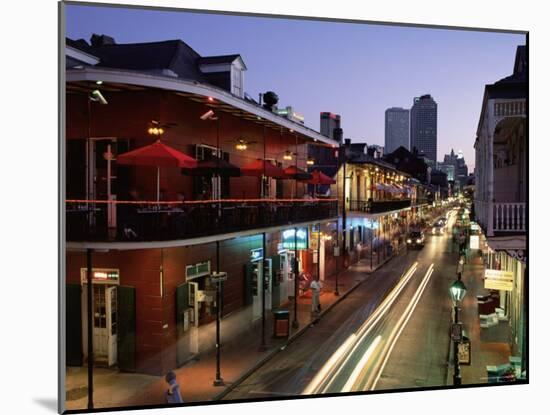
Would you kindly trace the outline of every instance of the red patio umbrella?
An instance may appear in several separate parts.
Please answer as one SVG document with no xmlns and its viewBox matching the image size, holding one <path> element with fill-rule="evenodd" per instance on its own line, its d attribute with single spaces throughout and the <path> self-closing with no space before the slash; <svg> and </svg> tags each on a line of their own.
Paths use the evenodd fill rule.
<svg viewBox="0 0 550 415">
<path fill-rule="evenodd" d="M 284 172 L 287 177 L 287 178 L 291 179 L 304 180 L 308 180 L 313 178 L 312 174 L 305 171 L 299 168 L 295 165 L 293 165 L 284 169 Z"/>
<path fill-rule="evenodd" d="M 320 171 L 319 170 L 315 170 L 311 173 L 312 177 L 309 181 L 308 179 L 306 183 L 313 184 L 315 188 L 315 194 L 317 194 L 317 185 L 329 185 L 334 184 L 337 182 L 331 178 Z"/>
<path fill-rule="evenodd" d="M 277 178 L 285 178 L 286 176 L 284 170 L 274 165 L 270 161 L 259 159 L 256 160 L 241 167 L 241 175 L 246 176 L 252 176 L 259 177 L 263 176 Z"/>
<path fill-rule="evenodd" d="M 116 163 L 129 165 L 152 166 L 157 167 L 157 201 L 159 200 L 160 182 L 160 167 L 196 168 L 198 162 L 193 158 L 184 154 L 177 150 L 164 144 L 158 140 L 152 144 L 139 148 L 117 156 Z"/>
<path fill-rule="evenodd" d="M 310 174 L 312 174 L 312 178 L 306 182 L 310 184 L 319 185 L 317 184 L 325 185 L 329 185 L 336 184 L 336 181 L 331 178 L 320 171 L 319 170 L 315 170 Z"/>
</svg>

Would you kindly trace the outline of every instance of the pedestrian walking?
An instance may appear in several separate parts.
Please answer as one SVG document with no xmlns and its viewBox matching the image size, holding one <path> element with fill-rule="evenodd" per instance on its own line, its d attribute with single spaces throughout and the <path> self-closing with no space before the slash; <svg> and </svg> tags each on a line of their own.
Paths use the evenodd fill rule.
<svg viewBox="0 0 550 415">
<path fill-rule="evenodd" d="M 464 266 L 464 258 L 461 256 L 458 263 L 457 268 L 457 279 L 460 280 L 461 280 L 461 276 L 463 272 Z"/>
<path fill-rule="evenodd" d="M 460 253 L 464 252 L 466 248 L 466 238 L 463 232 L 461 232 L 459 236 L 459 245 Z"/>
<path fill-rule="evenodd" d="M 170 404 L 179 403 L 183 403 L 183 399 L 182 399 L 179 386 L 177 382 L 176 375 L 173 371 L 170 371 L 166 374 L 165 379 L 169 386 L 165 394 L 166 402 Z"/>
</svg>

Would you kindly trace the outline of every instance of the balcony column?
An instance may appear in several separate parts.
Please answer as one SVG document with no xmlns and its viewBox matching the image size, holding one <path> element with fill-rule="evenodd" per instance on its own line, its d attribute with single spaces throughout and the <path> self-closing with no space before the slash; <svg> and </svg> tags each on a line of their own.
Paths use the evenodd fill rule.
<svg viewBox="0 0 550 415">
<path fill-rule="evenodd" d="M 88 398 L 87 409 L 94 409 L 94 404 L 93 400 L 94 392 L 94 384 L 93 380 L 94 374 L 94 353 L 93 330 L 93 326 L 94 322 L 93 317 L 93 274 L 92 253 L 92 249 L 88 248 L 86 251 L 87 265 L 87 349 L 88 357 L 87 361 L 88 367 Z"/>
<path fill-rule="evenodd" d="M 494 137 L 492 133 L 488 135 L 488 141 L 487 146 L 488 150 L 486 159 L 487 167 L 487 206 L 488 211 L 487 212 L 488 216 L 487 221 L 487 232 L 488 236 L 494 236 L 493 227 L 493 213 L 494 206 L 493 202 L 494 198 L 493 192 L 494 180 L 494 170 L 493 149 L 493 145 Z"/>
</svg>

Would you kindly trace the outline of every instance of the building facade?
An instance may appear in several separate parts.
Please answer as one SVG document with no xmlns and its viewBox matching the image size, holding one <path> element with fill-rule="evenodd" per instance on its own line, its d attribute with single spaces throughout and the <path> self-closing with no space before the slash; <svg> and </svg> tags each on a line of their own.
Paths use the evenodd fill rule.
<svg viewBox="0 0 550 415">
<path fill-rule="evenodd" d="M 85 365 L 88 358 L 88 333 L 92 331 L 94 363 L 125 371 L 160 375 L 213 348 L 216 341 L 203 330 L 216 318 L 214 273 L 225 272 L 228 278 L 221 284 L 221 317 L 238 314 L 239 323 L 230 335 L 237 335 L 263 316 L 261 293 L 266 291 L 265 312 L 287 304 L 296 294 L 294 285 L 303 272 L 323 279 L 339 270 L 332 245 L 337 221 L 337 200 L 328 198 L 321 199 L 303 198 L 308 186 L 295 177 L 266 173 L 266 169 L 307 168 L 307 145 L 320 145 L 331 149 L 339 143 L 243 98 L 244 78 L 237 71 L 246 67 L 238 55 L 202 58 L 181 40 L 120 46 L 106 36 L 93 42 L 67 40 L 65 154 L 65 222 L 66 234 L 65 279 L 67 366 Z M 119 162 L 124 154 L 158 143 L 200 163 L 237 169 L 240 174 L 213 173 L 204 166 L 200 172 L 182 168 L 178 163 L 155 164 L 150 160 L 130 165 Z M 310 237 L 317 232 L 322 242 L 315 247 L 316 255 L 323 259 L 323 267 L 314 266 Z M 259 162 L 268 167 L 253 171 L 244 168 Z M 88 306 L 93 309 L 92 327 L 88 327 Z M 294 238 L 288 234 L 301 234 L 300 244 L 293 244 Z M 92 303 L 87 301 L 88 287 L 92 293 Z"/>
<path fill-rule="evenodd" d="M 511 353 L 515 356 L 521 358 L 521 373 L 526 371 L 527 331 L 527 297 L 528 275 L 526 242 L 528 201 L 527 196 L 527 148 L 528 144 L 527 123 L 527 63 L 525 46 L 518 46 L 516 53 L 516 58 L 512 75 L 486 86 L 485 89 L 475 143 L 476 159 L 474 205 L 476 219 L 483 230 L 487 240 L 485 255 L 486 276 L 492 276 L 489 280 L 494 285 L 488 285 L 486 277 L 485 287 L 498 292 L 503 318 L 507 320 L 511 330 Z"/>
<path fill-rule="evenodd" d="M 409 110 L 401 108 L 393 107 L 385 110 L 385 143 L 384 147 L 386 152 L 391 153 L 399 147 L 402 146 L 408 149 L 410 148 L 409 137 L 409 133 L 410 129 L 409 124 Z"/>
<path fill-rule="evenodd" d="M 410 145 L 411 151 L 417 150 L 419 155 L 425 157 L 434 162 L 437 160 L 437 104 L 431 95 L 427 94 L 419 97 L 415 97 L 410 112 Z"/>
</svg>

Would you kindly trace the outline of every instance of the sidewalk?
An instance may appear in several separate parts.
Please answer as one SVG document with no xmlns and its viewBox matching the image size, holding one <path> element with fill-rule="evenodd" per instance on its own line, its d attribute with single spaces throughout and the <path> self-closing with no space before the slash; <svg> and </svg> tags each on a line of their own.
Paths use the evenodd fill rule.
<svg viewBox="0 0 550 415">
<path fill-rule="evenodd" d="M 471 365 L 461 365 L 462 384 L 484 384 L 489 383 L 487 371 L 487 366 L 496 366 L 509 363 L 511 355 L 511 349 L 509 341 L 512 332 L 507 321 L 500 321 L 494 327 L 481 328 L 479 315 L 477 295 L 486 295 L 490 292 L 485 288 L 483 279 L 484 267 L 481 256 L 471 252 L 464 267 L 462 279 L 468 291 L 461 305 L 460 318 L 466 335 L 471 341 Z M 449 368 L 447 379 L 447 384 L 452 386 L 454 366 L 453 345 L 450 341 Z"/>
<path fill-rule="evenodd" d="M 221 374 L 226 386 L 213 386 L 216 372 L 216 358 L 214 348 L 175 370 L 184 402 L 192 402 L 209 401 L 219 399 L 228 392 L 243 378 L 264 362 L 297 338 L 313 323 L 367 278 L 369 274 L 391 259 L 370 268 L 370 258 L 364 258 L 338 274 L 338 290 L 340 294 L 335 296 L 336 276 L 325 279 L 320 295 L 321 313 L 317 316 L 311 313 L 311 295 L 309 291 L 298 298 L 297 318 L 300 326 L 295 329 L 291 327 L 289 339 L 273 339 L 273 313 L 266 312 L 265 337 L 267 348 L 261 351 L 261 319 L 256 320 L 253 325 L 242 331 L 236 337 L 232 330 L 237 322 L 242 320 L 239 314 L 249 312 L 248 308 L 244 309 L 225 317 L 221 323 L 222 344 L 221 353 Z M 163 377 L 138 374 L 119 373 L 118 370 L 94 368 L 94 408 L 142 405 L 165 405 L 164 394 L 166 387 Z M 67 409 L 85 409 L 87 402 L 87 367 L 68 368 L 66 387 L 68 399 L 66 403 Z M 215 336 L 215 323 L 211 323 L 202 328 L 201 336 Z M 290 323 L 294 318 L 293 302 L 291 299 L 285 308 L 290 310 Z M 227 336 L 233 339 L 223 339 Z"/>
</svg>

